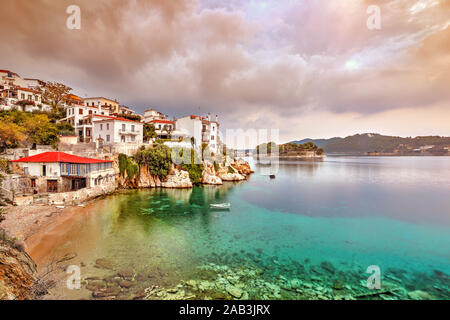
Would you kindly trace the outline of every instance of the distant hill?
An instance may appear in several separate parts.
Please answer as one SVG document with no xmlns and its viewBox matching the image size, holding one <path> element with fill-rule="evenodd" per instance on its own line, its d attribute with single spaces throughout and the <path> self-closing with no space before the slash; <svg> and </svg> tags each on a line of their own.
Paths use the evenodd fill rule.
<svg viewBox="0 0 450 320">
<path fill-rule="evenodd" d="M 321 148 L 326 144 L 330 142 L 332 142 L 336 140 L 342 139 L 343 138 L 339 138 L 335 137 L 337 138 L 323 139 L 311 139 L 309 138 L 297 141 L 293 141 L 290 143 L 301 144 L 299 145 L 304 144 L 310 142 L 312 142 Z"/>
<path fill-rule="evenodd" d="M 387 136 L 371 133 L 359 134 L 342 138 L 318 139 L 306 139 L 298 141 L 294 141 L 291 143 L 302 144 L 308 142 L 312 142 L 324 149 L 326 153 L 353 153 L 358 154 L 371 152 L 376 153 L 382 153 L 405 154 L 421 152 L 440 153 L 447 153 L 450 146 L 450 137 L 430 136 L 415 137 L 415 138 L 410 137 L 406 138 L 391 136 Z"/>
</svg>

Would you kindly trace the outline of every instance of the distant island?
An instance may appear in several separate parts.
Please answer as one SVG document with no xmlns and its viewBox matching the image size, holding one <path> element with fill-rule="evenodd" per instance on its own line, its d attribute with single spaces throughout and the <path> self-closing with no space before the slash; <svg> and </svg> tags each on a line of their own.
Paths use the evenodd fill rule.
<svg viewBox="0 0 450 320">
<path fill-rule="evenodd" d="M 289 143 L 278 145 L 273 142 L 269 142 L 258 145 L 253 152 L 253 156 L 264 158 L 265 157 L 277 157 L 287 159 L 301 159 L 305 158 L 312 159 L 322 159 L 323 157 L 324 150 L 312 142 L 308 142 L 301 144 L 293 143 Z"/>
<path fill-rule="evenodd" d="M 390 155 L 430 155 L 428 156 L 450 155 L 450 137 L 432 136 L 419 136 L 414 138 L 410 137 L 405 138 L 393 136 L 387 136 L 374 133 L 367 133 L 363 134 L 358 134 L 350 136 L 344 138 L 336 137 L 328 139 L 305 139 L 297 141 L 292 141 L 290 144 L 304 145 L 306 143 L 314 143 L 318 148 L 322 148 L 326 154 L 360 154 L 377 156 Z"/>
</svg>

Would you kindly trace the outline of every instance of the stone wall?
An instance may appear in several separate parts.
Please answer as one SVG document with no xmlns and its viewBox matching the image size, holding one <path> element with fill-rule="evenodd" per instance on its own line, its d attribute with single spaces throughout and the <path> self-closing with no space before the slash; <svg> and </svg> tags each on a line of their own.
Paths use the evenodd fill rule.
<svg viewBox="0 0 450 320">
<path fill-rule="evenodd" d="M 71 192 L 56 193 L 52 193 L 48 195 L 48 203 L 56 205 L 75 205 L 100 196 L 109 194 L 113 193 L 116 189 L 114 184 L 109 185 L 103 185 L 90 188 L 86 188 Z"/>
</svg>

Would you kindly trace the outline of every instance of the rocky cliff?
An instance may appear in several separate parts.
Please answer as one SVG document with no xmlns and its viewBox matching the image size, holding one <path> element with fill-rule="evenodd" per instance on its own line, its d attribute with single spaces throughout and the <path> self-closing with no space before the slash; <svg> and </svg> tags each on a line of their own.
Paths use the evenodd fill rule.
<svg viewBox="0 0 450 320">
<path fill-rule="evenodd" d="M 119 188 L 154 188 L 158 187 L 167 188 L 192 188 L 193 186 L 192 182 L 190 181 L 188 172 L 181 170 L 173 165 L 172 166 L 170 172 L 166 179 L 162 180 L 157 176 L 153 176 L 149 171 L 147 167 L 145 166 L 140 167 L 140 172 L 139 176 L 134 178 L 130 180 L 125 177 L 119 176 L 118 180 L 117 180 Z"/>
<path fill-rule="evenodd" d="M 14 241 L 8 240 L 3 236 L 0 240 L 0 300 L 19 300 L 32 299 L 32 289 L 35 285 L 37 281 L 37 274 L 36 265 L 28 254 L 23 249 L 20 244 L 15 243 Z"/>
<path fill-rule="evenodd" d="M 131 180 L 126 177 L 120 176 L 117 180 L 118 188 L 154 188 L 158 187 L 165 188 L 174 188 L 179 189 L 188 188 L 192 188 L 193 184 L 189 177 L 189 172 L 182 170 L 179 166 L 172 165 L 169 175 L 163 180 L 156 176 L 153 176 L 145 166 L 140 166 L 140 174 Z M 241 181 L 246 179 L 253 172 L 248 163 L 242 159 L 235 160 L 227 156 L 223 163 L 217 164 L 205 160 L 203 163 L 204 169 L 203 168 L 201 184 L 218 185 L 222 185 L 224 181 Z"/>
</svg>

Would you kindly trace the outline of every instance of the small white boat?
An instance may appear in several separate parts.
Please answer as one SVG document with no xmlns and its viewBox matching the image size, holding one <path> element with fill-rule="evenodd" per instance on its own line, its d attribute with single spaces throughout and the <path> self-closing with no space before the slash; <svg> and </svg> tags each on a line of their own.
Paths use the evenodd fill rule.
<svg viewBox="0 0 450 320">
<path fill-rule="evenodd" d="M 210 204 L 210 208 L 215 209 L 228 209 L 232 206 L 231 205 L 230 203 L 224 203 L 220 204 Z"/>
</svg>

